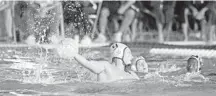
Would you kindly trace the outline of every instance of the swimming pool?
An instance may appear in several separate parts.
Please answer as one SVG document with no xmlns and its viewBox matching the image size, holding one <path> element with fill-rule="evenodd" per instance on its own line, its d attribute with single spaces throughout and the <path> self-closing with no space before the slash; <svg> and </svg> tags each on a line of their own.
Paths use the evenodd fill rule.
<svg viewBox="0 0 216 96">
<path fill-rule="evenodd" d="M 185 96 L 192 95 L 201 96 L 206 95 L 215 96 L 216 92 L 216 79 L 214 75 L 216 75 L 215 64 L 216 59 L 212 58 L 205 58 L 204 60 L 203 73 L 205 77 L 210 79 L 207 81 L 198 80 L 194 81 L 183 81 L 183 75 L 177 73 L 173 74 L 171 71 L 179 70 L 185 67 L 186 61 L 188 57 L 184 56 L 158 55 L 154 55 L 149 53 L 149 48 L 131 48 L 134 56 L 141 55 L 145 57 L 148 64 L 150 68 L 151 74 L 147 74 L 149 76 L 139 75 L 142 79 L 138 81 L 132 81 L 128 80 L 109 83 L 99 83 L 91 81 L 95 80 L 95 76 L 83 68 L 78 66 L 74 60 L 69 60 L 60 58 L 56 55 L 54 51 L 51 50 L 50 49 L 46 56 L 46 50 L 42 49 L 42 53 L 40 48 L 34 48 L 20 47 L 18 48 L 2 47 L 0 53 L 1 53 L 0 66 L 0 95 L 7 95 L 11 96 L 22 95 L 27 96 L 31 95 L 40 96 L 48 96 L 52 95 L 61 96 L 72 96 L 79 95 L 96 96 L 94 95 L 103 96 L 123 95 L 130 96 L 171 96 Z M 81 51 L 86 57 L 91 58 L 96 58 L 102 56 L 90 55 L 100 52 L 108 59 L 108 47 L 103 47 L 101 48 L 81 49 Z M 167 69 L 163 69 L 160 65 L 162 64 L 169 65 L 169 66 L 176 65 L 175 67 Z M 159 71 L 162 70 L 163 72 L 158 74 L 154 71 Z M 37 73 L 41 73 L 39 77 Z"/>
</svg>

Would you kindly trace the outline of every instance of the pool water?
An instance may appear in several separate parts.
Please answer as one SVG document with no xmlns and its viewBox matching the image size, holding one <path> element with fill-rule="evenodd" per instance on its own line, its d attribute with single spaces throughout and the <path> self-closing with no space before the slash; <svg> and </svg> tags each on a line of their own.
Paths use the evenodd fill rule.
<svg viewBox="0 0 216 96">
<path fill-rule="evenodd" d="M 141 55 L 145 57 L 150 69 L 150 74 L 138 74 L 141 79 L 137 81 L 126 80 L 118 81 L 110 83 L 99 83 L 95 82 L 96 76 L 84 68 L 78 65 L 76 61 L 67 59 L 63 59 L 58 56 L 55 51 L 51 50 L 47 51 L 45 49 L 37 48 L 7 48 L 2 47 L 0 50 L 0 95 L 13 96 L 21 95 L 22 96 L 56 96 L 72 96 L 79 95 L 96 96 L 94 95 L 103 96 L 113 96 L 117 95 L 136 96 L 185 96 L 192 95 L 201 96 L 206 95 L 211 96 L 215 96 L 216 92 L 216 72 L 215 63 L 216 59 L 212 58 L 204 58 L 204 65 L 202 69 L 203 74 L 205 79 L 196 79 L 188 81 L 184 79 L 185 75 L 177 72 L 185 68 L 186 61 L 188 57 L 179 56 L 159 55 L 153 55 L 149 53 L 149 49 L 145 48 L 131 48 L 134 56 L 138 56 Z M 81 54 L 89 59 L 96 59 L 104 56 L 108 60 L 109 51 L 107 47 L 99 48 L 81 49 Z"/>
</svg>

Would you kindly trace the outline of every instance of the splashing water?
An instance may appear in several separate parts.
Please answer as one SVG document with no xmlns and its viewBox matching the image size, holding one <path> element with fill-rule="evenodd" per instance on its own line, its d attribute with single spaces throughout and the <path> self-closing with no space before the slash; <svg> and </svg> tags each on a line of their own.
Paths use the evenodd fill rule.
<svg viewBox="0 0 216 96">
<path fill-rule="evenodd" d="M 103 84 L 92 82 L 97 80 L 95 73 L 94 75 L 86 69 L 80 66 L 73 60 L 64 59 L 57 57 L 51 57 L 52 52 L 48 52 L 47 59 L 44 59 L 46 50 L 43 49 L 43 54 L 40 59 L 40 54 L 41 50 L 39 49 L 34 51 L 37 58 L 35 59 L 34 55 L 28 54 L 24 56 L 20 56 L 20 54 L 25 54 L 18 52 L 11 52 L 14 57 L 7 57 L 13 59 L 6 59 L 7 55 L 5 54 L 0 54 L 5 56 L 3 61 L 12 61 L 15 63 L 10 66 L 11 67 L 16 65 L 16 70 L 12 68 L 4 70 L 1 64 L 0 64 L 1 88 L 0 92 L 4 92 L 3 94 L 7 92 L 13 93 L 13 95 L 18 94 L 18 95 L 27 94 L 31 95 L 34 94 L 56 94 L 61 95 L 65 93 L 70 94 L 76 93 L 97 94 L 103 93 L 112 94 L 118 94 L 123 95 L 129 93 L 135 95 L 147 94 L 145 96 L 151 95 L 152 91 L 156 94 L 163 95 L 170 94 L 167 96 L 173 96 L 173 91 L 179 95 L 184 94 L 183 93 L 187 94 L 187 92 L 193 93 L 195 89 L 195 91 L 207 92 L 214 89 L 215 84 L 210 81 L 206 80 L 200 78 L 192 78 L 188 80 L 186 79 L 194 74 L 189 75 L 185 74 L 187 73 L 175 75 L 171 74 L 176 71 L 158 72 L 163 69 L 159 65 L 153 66 L 151 65 L 157 64 L 162 62 L 159 62 L 153 57 L 155 61 L 152 62 L 148 61 L 151 57 L 145 59 L 149 62 L 150 68 L 154 68 L 158 70 L 151 71 L 147 74 L 139 75 L 141 79 L 137 81 L 122 81 L 114 82 L 107 84 Z M 98 57 L 97 55 L 95 56 L 92 54 L 98 54 L 102 51 L 94 51 L 91 49 L 87 49 L 88 52 L 84 51 L 81 54 L 87 58 L 93 59 Z M 176 68 L 180 67 L 182 69 L 178 70 L 179 71 L 185 68 L 180 66 L 184 64 L 182 64 L 182 60 L 179 61 L 175 59 L 175 63 L 173 63 L 168 60 L 167 59 L 166 64 L 176 64 Z M 18 87 L 8 90 L 8 87 L 3 87 L 12 85 L 17 85 L 16 81 L 21 81 L 22 84 L 18 83 Z M 14 84 L 14 81 L 7 82 L 1 78 L 8 78 L 5 80 L 16 80 Z M 176 69 L 169 65 L 166 70 Z M 27 50 L 28 53 L 32 53 L 33 48 Z M 203 90 L 200 86 L 204 86 L 208 91 Z M 38 66 L 43 64 L 46 66 L 41 66 L 38 68 Z M 41 75 L 37 77 L 37 72 Z M 11 50 L 7 51 L 4 51 L 9 53 Z M 37 71 L 36 67 L 39 69 L 42 69 Z M 24 90 L 29 88 L 29 90 Z M 13 74 L 16 73 L 16 75 Z"/>
<path fill-rule="evenodd" d="M 157 71 L 163 73 L 177 71 L 181 69 L 182 68 L 177 67 L 175 64 L 171 64 L 161 63 L 160 66 Z M 171 65 L 171 66 L 170 67 L 170 65 Z"/>
<path fill-rule="evenodd" d="M 149 82 L 161 82 L 171 84 L 177 87 L 186 87 L 191 86 L 193 85 L 189 83 L 191 82 L 195 82 L 199 83 L 204 82 L 202 83 L 209 82 L 209 78 L 208 78 L 203 75 L 199 73 L 186 73 L 186 72 L 180 75 L 176 76 L 171 75 L 173 71 L 174 72 L 178 72 L 178 71 L 180 72 L 185 69 L 184 68 L 180 68 L 175 65 L 176 64 L 169 66 L 171 65 L 169 65 L 165 63 L 161 63 L 159 67 L 155 72 L 151 72 L 143 76 L 143 79 L 147 80 Z M 168 75 L 163 75 L 166 73 L 171 73 Z"/>
<path fill-rule="evenodd" d="M 71 80 L 71 78 L 77 78 L 77 80 L 95 80 L 96 76 L 92 73 L 86 69 L 75 64 L 72 65 L 76 65 L 71 68 L 75 71 L 74 72 L 73 74 L 76 74 L 76 76 L 72 76 L 67 72 L 63 74 L 63 79 L 59 80 L 61 81 L 55 81 L 60 78 L 52 75 L 58 73 L 60 73 L 56 70 L 52 70 L 48 68 L 49 63 L 48 65 L 49 53 L 49 47 L 38 45 L 39 46 L 35 46 L 40 49 L 39 50 L 37 53 L 39 54 L 39 58 L 37 58 L 36 62 L 31 62 L 20 59 L 19 59 L 15 61 L 19 61 L 18 63 L 14 63 L 10 68 L 20 70 L 23 78 L 19 80 L 25 83 L 30 83 L 34 84 L 37 83 L 48 84 L 63 83 Z M 73 54 L 77 54 L 78 52 L 78 46 L 79 46 L 76 41 L 68 38 L 64 38 L 66 39 L 62 40 L 60 45 L 56 48 L 59 56 L 64 58 L 68 58 L 72 60 L 73 58 L 72 59 Z M 44 51 L 45 48 L 45 53 Z"/>
<path fill-rule="evenodd" d="M 38 53 L 40 54 L 39 57 L 39 62 L 37 63 L 23 61 L 19 63 L 15 63 L 11 68 L 22 70 L 23 80 L 21 81 L 28 83 L 49 83 L 53 82 L 53 78 L 52 73 L 48 72 L 50 71 L 46 69 L 47 64 L 46 63 L 46 62 L 48 58 L 48 54 L 49 52 L 47 47 L 43 47 L 37 46 L 40 49 Z M 31 26 L 34 32 L 35 36 L 31 36 L 27 39 L 31 39 L 32 40 L 27 40 L 28 42 L 26 43 L 35 44 L 36 42 L 31 42 L 36 40 L 39 45 L 40 44 L 46 42 L 46 38 L 50 32 L 48 32 L 50 28 L 49 24 L 55 23 L 55 14 L 50 17 L 42 16 L 38 15 L 38 13 L 36 13 L 37 15 L 36 14 L 34 25 L 36 26 Z M 71 5 L 68 3 L 71 6 L 67 6 L 67 9 L 72 10 L 79 8 L 78 9 L 79 15 L 74 16 L 76 17 L 75 20 L 77 23 L 74 24 L 77 29 L 78 27 L 80 31 L 86 31 L 83 33 L 89 33 L 91 27 L 87 18 L 85 18 L 86 14 L 78 7 L 80 6 L 78 2 L 74 2 L 75 5 Z M 67 53 L 72 50 L 69 48 L 61 46 L 62 47 L 57 48 L 57 50 L 59 54 L 61 57 L 69 55 L 72 55 Z M 74 70 L 82 70 L 82 71 L 75 71 L 80 74 L 76 76 L 79 78 L 91 78 L 87 76 L 91 76 L 87 70 L 83 71 L 84 69 L 82 68 L 80 69 L 79 67 Z M 44 54 L 43 49 L 45 49 L 45 56 L 43 56 Z M 63 52 L 62 50 L 69 50 Z M 77 49 L 79 48 L 75 49 L 73 50 L 79 50 Z M 29 65 L 25 67 L 24 68 L 25 65 Z M 84 32 L 80 32 L 78 33 L 82 33 Z M 68 44 L 64 44 L 64 46 L 66 45 Z M 77 46 L 76 43 L 75 46 Z M 83 34 L 78 34 L 81 35 Z"/>
</svg>

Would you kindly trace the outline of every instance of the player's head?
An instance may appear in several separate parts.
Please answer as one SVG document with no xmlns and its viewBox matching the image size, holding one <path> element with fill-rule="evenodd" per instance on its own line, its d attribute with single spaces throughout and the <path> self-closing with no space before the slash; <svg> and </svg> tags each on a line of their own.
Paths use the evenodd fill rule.
<svg viewBox="0 0 216 96">
<path fill-rule="evenodd" d="M 133 58 L 132 60 L 132 64 L 131 68 L 133 71 L 144 72 L 148 72 L 148 67 L 147 69 L 145 65 L 147 65 L 146 60 L 145 62 L 145 58 L 141 57 L 137 57 L 139 58 Z"/>
<path fill-rule="evenodd" d="M 126 44 L 118 43 L 114 43 L 110 46 L 111 58 L 112 62 L 114 62 L 114 59 L 121 59 L 125 65 L 131 64 L 131 61 L 133 57 L 131 51 L 128 46 L 124 45 Z"/>
<path fill-rule="evenodd" d="M 202 59 L 198 56 L 192 55 L 187 61 L 187 72 L 200 72 L 201 70 L 202 63 Z"/>
</svg>

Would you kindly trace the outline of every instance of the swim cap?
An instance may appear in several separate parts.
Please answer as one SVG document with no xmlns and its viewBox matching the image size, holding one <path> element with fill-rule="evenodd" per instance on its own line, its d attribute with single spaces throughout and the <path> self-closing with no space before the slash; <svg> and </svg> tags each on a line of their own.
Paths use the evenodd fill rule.
<svg viewBox="0 0 216 96">
<path fill-rule="evenodd" d="M 120 43 L 115 43 L 110 46 L 111 57 L 112 63 L 114 58 L 122 59 L 125 64 L 125 60 L 123 60 L 125 54 L 125 50 L 128 49 L 129 53 L 130 54 L 131 54 L 131 50 L 128 48 L 129 47 L 124 44 Z"/>
<path fill-rule="evenodd" d="M 131 66 L 132 70 L 140 72 L 148 72 L 148 66 L 146 62 L 144 57 L 140 56 L 139 57 L 133 58 L 132 61 L 132 68 Z M 138 64 L 139 61 L 143 62 Z"/>
<path fill-rule="evenodd" d="M 194 59 L 197 61 L 197 68 L 196 70 L 195 68 L 196 72 L 200 72 L 201 71 L 201 67 L 203 64 L 202 59 L 198 56 L 193 55 L 188 59 L 187 70 L 190 71 L 192 67 L 191 66 L 190 64 L 189 66 L 189 60 Z"/>
</svg>

